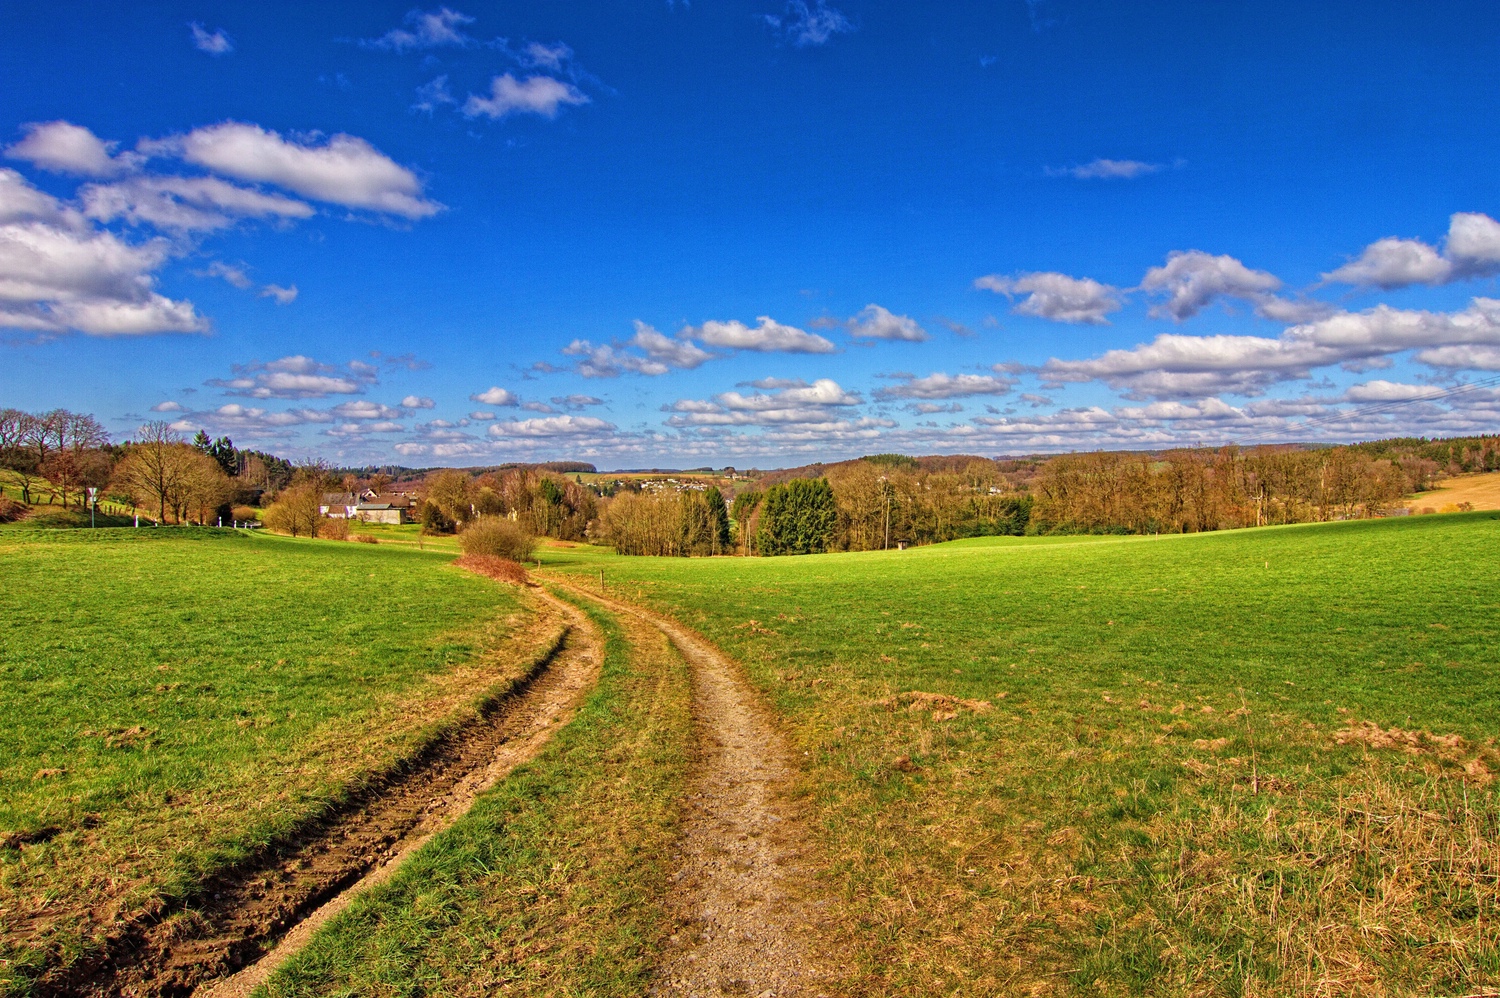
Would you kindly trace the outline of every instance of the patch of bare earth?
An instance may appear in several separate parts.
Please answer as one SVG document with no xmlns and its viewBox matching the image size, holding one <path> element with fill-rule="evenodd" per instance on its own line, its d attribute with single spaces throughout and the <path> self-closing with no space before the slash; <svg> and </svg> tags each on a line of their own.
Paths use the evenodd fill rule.
<svg viewBox="0 0 1500 998">
<path fill-rule="evenodd" d="M 604 598 L 611 608 L 643 618 L 667 636 L 692 667 L 697 760 L 675 858 L 674 894 L 668 903 L 677 921 L 652 994 L 690 998 L 736 994 L 776 998 L 821 995 L 836 990 L 835 961 L 819 948 L 819 940 L 828 937 L 825 911 L 814 890 L 806 836 L 786 792 L 795 773 L 787 747 L 739 669 L 708 642 L 670 620 L 625 603 Z"/>
<path fill-rule="evenodd" d="M 389 877 L 410 854 L 469 810 L 477 796 L 534 754 L 566 720 L 598 675 L 604 647 L 596 627 L 577 609 L 542 592 L 541 596 L 566 623 L 559 640 L 509 691 L 448 732 L 400 769 L 365 787 L 340 808 L 248 862 L 221 874 L 184 908 L 151 923 L 126 926 L 98 955 L 43 977 L 35 991 L 37 995 L 238 996 L 247 995 L 362 890 Z"/>
</svg>

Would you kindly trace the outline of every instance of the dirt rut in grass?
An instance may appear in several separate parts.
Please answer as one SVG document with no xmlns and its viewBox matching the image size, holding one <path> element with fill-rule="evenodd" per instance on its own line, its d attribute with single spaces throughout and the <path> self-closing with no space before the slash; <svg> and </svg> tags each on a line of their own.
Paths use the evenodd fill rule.
<svg viewBox="0 0 1500 998">
<path fill-rule="evenodd" d="M 222 878 L 194 902 L 192 911 L 175 915 L 122 940 L 92 966 L 74 966 L 66 979 L 44 982 L 40 994 L 163 996 L 195 995 L 232 998 L 249 994 L 360 892 L 388 878 L 419 847 L 469 810 L 477 796 L 534 754 L 567 719 L 597 678 L 603 657 L 602 637 L 589 619 L 572 605 L 538 591 L 567 627 L 559 644 L 510 694 L 438 743 L 406 769 L 365 793 L 352 806 L 257 864 Z"/>
<path fill-rule="evenodd" d="M 787 748 L 740 670 L 711 644 L 672 621 L 624 602 L 603 598 L 605 605 L 648 621 L 667 636 L 692 666 L 698 760 L 675 859 L 673 910 L 677 922 L 652 993 L 661 996 L 818 996 L 835 990 L 834 962 L 819 946 L 826 919 L 814 889 L 805 836 L 785 792 L 795 772 Z M 599 594 L 579 589 L 594 600 Z"/>
</svg>

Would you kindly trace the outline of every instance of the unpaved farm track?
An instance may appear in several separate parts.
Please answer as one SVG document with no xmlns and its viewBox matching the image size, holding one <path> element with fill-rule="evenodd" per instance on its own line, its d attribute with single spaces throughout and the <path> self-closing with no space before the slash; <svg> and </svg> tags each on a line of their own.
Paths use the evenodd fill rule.
<svg viewBox="0 0 1500 998">
<path fill-rule="evenodd" d="M 691 666 L 698 759 L 677 848 L 673 896 L 669 902 L 677 923 L 652 994 L 688 998 L 741 994 L 761 998 L 820 995 L 836 990 L 834 962 L 817 944 L 828 935 L 806 854 L 806 837 L 785 794 L 795 772 L 786 745 L 738 667 L 707 641 L 666 617 L 558 580 L 565 586 L 614 610 L 642 618 L 666 635 Z"/>
<path fill-rule="evenodd" d="M 540 590 L 534 591 L 563 615 L 567 627 L 558 643 L 502 697 L 486 705 L 473 719 L 455 728 L 392 774 L 362 789 L 339 809 L 215 879 L 184 909 L 150 922 L 126 926 L 95 956 L 42 977 L 33 993 L 43 996 L 128 996 L 245 995 L 306 942 L 313 930 L 343 907 L 360 890 L 389 876 L 410 853 L 468 811 L 477 796 L 535 754 L 568 716 L 597 678 L 604 654 L 598 629 L 575 607 Z"/>
</svg>

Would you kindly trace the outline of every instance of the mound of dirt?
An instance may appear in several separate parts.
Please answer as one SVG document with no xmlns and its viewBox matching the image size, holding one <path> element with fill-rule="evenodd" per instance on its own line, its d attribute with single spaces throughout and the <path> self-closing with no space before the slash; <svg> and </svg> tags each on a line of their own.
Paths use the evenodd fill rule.
<svg viewBox="0 0 1500 998">
<path fill-rule="evenodd" d="M 524 585 L 531 585 L 530 576 L 522 565 L 512 560 L 493 555 L 469 554 L 461 557 L 455 562 L 458 566 L 488 577 L 501 581 Z"/>
<path fill-rule="evenodd" d="M 931 711 L 933 721 L 939 722 L 953 719 L 962 711 L 966 710 L 976 714 L 986 713 L 994 708 L 990 701 L 965 699 L 943 694 L 920 691 L 908 691 L 877 702 L 882 706 L 893 710 L 903 705 L 911 712 Z"/>
<path fill-rule="evenodd" d="M 1355 722 L 1351 721 L 1348 726 L 1335 734 L 1336 743 L 1343 745 L 1362 743 L 1375 749 L 1397 749 L 1412 755 L 1425 753 L 1445 754 L 1462 753 L 1467 747 L 1467 741 L 1458 734 L 1437 735 L 1425 730 L 1407 730 L 1396 727 L 1386 729 L 1371 721 Z"/>
</svg>

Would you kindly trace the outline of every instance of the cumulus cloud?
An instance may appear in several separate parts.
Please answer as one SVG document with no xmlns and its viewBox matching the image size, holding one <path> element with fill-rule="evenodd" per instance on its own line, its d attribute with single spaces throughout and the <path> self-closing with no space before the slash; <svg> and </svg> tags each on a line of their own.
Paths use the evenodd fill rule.
<svg viewBox="0 0 1500 998">
<path fill-rule="evenodd" d="M 1343 313 L 1288 328 L 1278 337 L 1160 335 L 1153 342 L 1128 349 L 1116 349 L 1086 360 L 1049 360 L 1038 372 L 1051 383 L 1098 380 L 1134 396 L 1195 397 L 1227 393 L 1256 395 L 1275 382 L 1310 377 L 1314 368 L 1377 358 L 1418 348 L 1418 361 L 1469 359 L 1457 352 L 1435 354 L 1438 348 L 1500 345 L 1500 299 L 1474 298 L 1467 310 L 1449 313 L 1394 309 L 1384 305 L 1356 313 Z"/>
<path fill-rule="evenodd" d="M 493 437 L 569 437 L 587 434 L 611 432 L 616 429 L 616 425 L 597 417 L 566 415 L 558 415 L 494 424 L 487 431 Z"/>
<path fill-rule="evenodd" d="M 1103 158 L 1097 158 L 1086 164 L 1060 168 L 1046 168 L 1044 172 L 1049 176 L 1065 176 L 1077 179 L 1130 179 L 1162 171 L 1163 165 L 1135 160 L 1122 160 Z"/>
<path fill-rule="evenodd" d="M 273 184 L 315 200 L 414 219 L 426 218 L 442 210 L 443 206 L 423 196 L 423 185 L 413 172 L 390 159 L 362 138 L 342 133 L 324 139 L 316 135 L 290 139 L 256 125 L 231 121 L 194 130 L 185 136 L 155 144 L 156 151 L 176 151 L 184 161 L 245 181 Z"/>
<path fill-rule="evenodd" d="M 1014 379 L 992 375 L 963 374 L 953 375 L 939 372 L 923 377 L 906 376 L 900 384 L 877 389 L 874 394 L 875 398 L 882 401 L 909 399 L 936 400 L 985 395 L 1006 395 L 1015 387 Z"/>
<path fill-rule="evenodd" d="M 431 398 L 414 395 L 408 395 L 401 400 L 401 406 L 406 409 L 431 409 L 435 407 L 435 402 Z"/>
<path fill-rule="evenodd" d="M 173 301 L 156 292 L 154 273 L 169 257 L 169 246 L 160 239 L 132 244 L 109 232 L 94 228 L 85 217 L 31 186 L 13 170 L 0 170 L 0 327 L 43 332 L 77 331 L 102 336 L 205 331 L 209 326 L 188 301 Z"/>
<path fill-rule="evenodd" d="M 183 412 L 187 409 L 178 402 L 169 400 L 158 403 L 152 406 L 150 411 L 159 413 L 172 412 Z"/>
<path fill-rule="evenodd" d="M 348 420 L 395 420 L 407 415 L 402 409 L 367 400 L 353 400 L 336 405 L 329 411 L 332 416 Z"/>
<path fill-rule="evenodd" d="M 639 320 L 634 320 L 635 333 L 629 342 L 633 346 L 640 348 L 653 360 L 670 367 L 682 369 L 694 369 L 715 356 L 685 338 L 669 338 L 651 326 Z"/>
<path fill-rule="evenodd" d="M 1393 289 L 1415 284 L 1442 284 L 1451 278 L 1453 265 L 1441 256 L 1436 249 L 1418 240 L 1387 237 L 1370 244 L 1358 258 L 1322 276 L 1325 281 Z"/>
<path fill-rule="evenodd" d="M 796 47 L 815 47 L 825 45 L 836 34 L 852 32 L 856 29 L 855 24 L 839 10 L 828 5 L 826 0 L 816 0 L 810 5 L 804 0 L 789 0 L 782 13 L 763 15 L 763 22 Z"/>
<path fill-rule="evenodd" d="M 847 426 L 850 422 L 836 410 L 860 405 L 863 401 L 857 393 L 847 391 L 831 379 L 823 378 L 810 384 L 751 395 L 731 391 L 719 394 L 712 400 L 682 399 L 665 408 L 673 414 L 668 420 L 668 426 L 679 427 L 786 426 L 790 425 L 822 427 Z"/>
<path fill-rule="evenodd" d="M 1228 255 L 1215 256 L 1198 250 L 1170 252 L 1164 265 L 1149 269 L 1141 284 L 1142 290 L 1168 294 L 1168 300 L 1151 311 L 1153 315 L 1168 315 L 1179 322 L 1192 317 L 1220 296 L 1256 301 L 1280 289 L 1282 282 L 1271 273 L 1250 269 L 1238 260 Z"/>
<path fill-rule="evenodd" d="M 757 327 L 749 327 L 737 320 L 724 321 L 710 320 L 695 328 L 691 327 L 683 331 L 709 345 L 723 348 L 765 352 L 781 352 L 818 354 L 835 352 L 835 345 L 825 338 L 794 327 L 779 323 L 767 316 L 759 316 Z"/>
<path fill-rule="evenodd" d="M 272 298 L 279 305 L 286 305 L 295 301 L 299 293 L 298 289 L 295 284 L 288 287 L 284 287 L 274 284 L 266 284 L 259 293 L 260 298 Z"/>
<path fill-rule="evenodd" d="M 975 287 L 1011 296 L 1020 295 L 1027 296 L 1012 310 L 1017 313 L 1062 322 L 1081 324 L 1108 324 L 1107 314 L 1122 308 L 1117 296 L 1118 289 L 1088 278 L 1075 278 L 1055 272 L 1036 272 L 1011 278 L 998 275 L 988 275 L 975 280 Z"/>
<path fill-rule="evenodd" d="M 361 40 L 361 47 L 401 52 L 447 47 L 463 47 L 473 44 L 474 40 L 463 31 L 463 26 L 474 22 L 474 17 L 445 7 L 432 11 L 411 10 L 404 18 L 405 28 L 394 28 L 378 38 Z"/>
<path fill-rule="evenodd" d="M 579 394 L 572 394 L 565 396 L 555 396 L 550 399 L 552 404 L 572 409 L 578 409 L 605 404 L 603 399 L 589 395 Z"/>
<path fill-rule="evenodd" d="M 143 224 L 174 232 L 206 231 L 228 227 L 241 218 L 253 218 L 279 220 L 311 217 L 316 212 L 310 205 L 295 199 L 239 186 L 215 177 L 138 176 L 110 184 L 92 184 L 80 189 L 79 196 L 87 216 L 106 222 L 122 219 L 132 224 Z"/>
<path fill-rule="evenodd" d="M 214 56 L 221 56 L 235 51 L 231 37 L 221 28 L 210 33 L 201 23 L 193 22 L 189 24 L 192 41 L 194 45 L 198 50 Z"/>
<path fill-rule="evenodd" d="M 1455 370 L 1471 370 L 1500 371 L 1500 345 L 1462 345 L 1431 348 L 1419 351 L 1414 355 L 1414 359 L 1423 364 L 1440 369 Z"/>
<path fill-rule="evenodd" d="M 1491 275 L 1500 272 L 1500 224 L 1485 214 L 1460 212 L 1450 216 L 1450 225 L 1442 252 L 1421 240 L 1396 237 L 1382 238 L 1366 247 L 1358 257 L 1331 272 L 1321 275 L 1324 281 L 1390 290 L 1420 284 L 1437 286 L 1457 280 Z"/>
<path fill-rule="evenodd" d="M 519 404 L 519 400 L 515 394 L 506 389 L 497 386 L 493 386 L 485 391 L 471 395 L 470 400 L 488 405 L 503 406 L 514 406 Z"/>
<path fill-rule="evenodd" d="M 223 389 L 226 394 L 261 399 L 305 399 L 339 395 L 361 394 L 376 380 L 370 367 L 354 361 L 342 371 L 332 365 L 324 364 L 304 355 L 290 355 L 268 363 L 234 365 L 232 378 L 208 380 L 205 384 Z"/>
<path fill-rule="evenodd" d="M 856 339 L 873 339 L 921 342 L 928 339 L 928 335 L 916 321 L 905 315 L 896 315 L 879 305 L 873 303 L 868 305 L 849 321 L 850 336 Z"/>
<path fill-rule="evenodd" d="M 575 86 L 548 76 L 534 75 L 518 81 L 510 72 L 492 78 L 489 97 L 470 94 L 462 108 L 463 115 L 471 118 L 483 116 L 492 119 L 501 119 L 512 114 L 525 113 L 535 114 L 548 118 L 555 118 L 562 106 L 587 104 L 591 99 Z"/>
<path fill-rule="evenodd" d="M 96 177 L 106 177 L 138 168 L 141 157 L 129 152 L 116 157 L 111 153 L 118 143 L 101 140 L 90 129 L 65 121 L 59 120 L 45 123 L 31 123 L 21 126 L 26 137 L 4 150 L 8 158 L 29 162 L 35 166 L 49 171 Z"/>
</svg>

